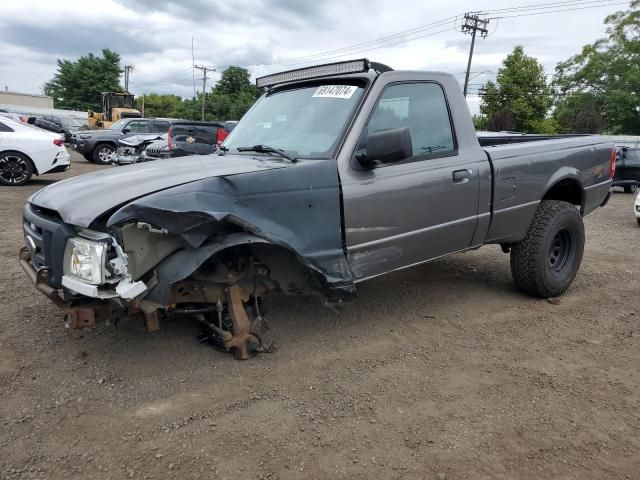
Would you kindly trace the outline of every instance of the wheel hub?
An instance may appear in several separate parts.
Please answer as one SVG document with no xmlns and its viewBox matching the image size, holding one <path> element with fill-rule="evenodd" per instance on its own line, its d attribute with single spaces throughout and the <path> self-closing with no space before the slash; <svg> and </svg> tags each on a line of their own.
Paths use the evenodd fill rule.
<svg viewBox="0 0 640 480">
<path fill-rule="evenodd" d="M 8 155 L 0 158 L 0 177 L 8 183 L 15 184 L 22 182 L 26 178 L 28 167 L 25 160 L 20 157 L 12 155 Z"/>
<path fill-rule="evenodd" d="M 566 230 L 561 230 L 555 236 L 551 244 L 548 257 L 550 270 L 555 275 L 559 275 L 568 264 L 572 254 L 573 248 L 573 241 L 570 233 Z"/>
</svg>

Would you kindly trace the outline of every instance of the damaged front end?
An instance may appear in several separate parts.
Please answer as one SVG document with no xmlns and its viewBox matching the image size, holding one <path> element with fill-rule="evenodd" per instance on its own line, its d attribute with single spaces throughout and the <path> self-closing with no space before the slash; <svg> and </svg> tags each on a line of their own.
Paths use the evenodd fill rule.
<svg viewBox="0 0 640 480">
<path fill-rule="evenodd" d="M 279 291 L 289 294 L 317 294 L 332 304 L 352 297 L 355 290 L 343 249 L 339 189 L 336 165 L 330 161 L 309 161 L 287 168 L 267 168 L 226 176 L 214 176 L 154 192 L 112 208 L 90 221 L 81 220 L 84 226 L 70 225 L 57 211 L 30 204 L 25 211 L 24 231 L 27 245 L 20 253 L 21 264 L 38 289 L 65 311 L 67 324 L 76 328 L 86 327 L 101 319 L 110 320 L 126 317 L 143 317 L 148 331 L 157 330 L 162 317 L 180 316 L 196 319 L 203 327 L 202 339 L 243 359 L 268 348 L 264 340 L 267 324 L 262 313 L 262 299 L 268 292 Z"/>
</svg>

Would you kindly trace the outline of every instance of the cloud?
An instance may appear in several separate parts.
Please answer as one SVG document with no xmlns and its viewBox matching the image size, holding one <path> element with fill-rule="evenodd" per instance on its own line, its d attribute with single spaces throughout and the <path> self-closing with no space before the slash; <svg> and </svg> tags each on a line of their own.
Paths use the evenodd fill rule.
<svg viewBox="0 0 640 480">
<path fill-rule="evenodd" d="M 302 24 L 309 24 L 326 18 L 331 2 L 327 0 L 316 0 L 312 1 L 298 0 L 237 0 L 229 2 L 210 0 L 172 0 L 161 2 L 153 0 L 114 0 L 119 4 L 133 11 L 146 14 L 150 12 L 166 14 L 173 18 L 177 18 L 199 24 L 207 23 L 211 28 L 216 28 L 220 24 L 255 24 L 267 22 L 281 25 Z"/>
<path fill-rule="evenodd" d="M 194 39 L 195 63 L 221 67 L 232 65 L 247 65 L 254 77 L 315 62 L 325 62 L 365 56 L 398 69 L 416 69 L 449 71 L 462 83 L 467 60 L 470 38 L 453 29 L 438 34 L 391 46 L 364 51 L 356 49 L 341 51 L 342 57 L 314 56 L 311 62 L 296 63 L 282 61 L 329 51 L 395 34 L 395 41 L 408 39 L 401 33 L 469 10 L 512 7 L 512 0 L 485 0 L 479 4 L 466 0 L 453 0 L 438 3 L 409 0 L 386 2 L 382 0 L 351 0 L 347 2 L 324 0 L 60 0 L 52 1 L 32 0 L 6 1 L 0 3 L 0 85 L 30 93 L 40 93 L 41 87 L 56 72 L 56 58 L 75 59 L 90 52 L 99 53 L 102 48 L 107 47 L 121 54 L 123 63 L 136 65 L 131 80 L 134 93 L 155 92 L 192 96 L 193 90 L 191 39 Z M 566 14 L 507 19 L 489 25 L 493 34 L 486 40 L 478 41 L 471 71 L 479 73 L 485 70 L 497 71 L 504 57 L 518 44 L 523 45 L 527 54 L 537 57 L 551 73 L 556 63 L 578 52 L 582 46 L 604 35 L 603 17 L 619 8 L 613 7 L 571 12 L 572 21 L 568 23 Z M 482 73 L 472 83 L 482 84 L 494 75 Z M 218 79 L 218 72 L 211 75 L 210 86 Z M 425 35 L 435 32 L 427 28 L 419 31 Z"/>
<path fill-rule="evenodd" d="M 73 57 L 90 52 L 97 53 L 105 47 L 124 55 L 136 53 L 142 51 L 162 51 L 162 47 L 148 37 L 141 35 L 137 26 L 132 24 L 116 25 L 106 31 L 99 23 L 77 24 L 67 25 L 63 33 L 59 25 L 44 25 L 36 26 L 19 22 L 0 28 L 0 39 L 39 53 L 52 55 L 58 57 Z"/>
</svg>

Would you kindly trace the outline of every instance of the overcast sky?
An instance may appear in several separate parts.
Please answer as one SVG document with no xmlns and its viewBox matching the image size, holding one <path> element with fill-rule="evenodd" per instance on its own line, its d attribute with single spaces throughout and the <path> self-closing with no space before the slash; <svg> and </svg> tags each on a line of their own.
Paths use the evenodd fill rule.
<svg viewBox="0 0 640 480">
<path fill-rule="evenodd" d="M 283 61 L 352 46 L 416 28 L 472 10 L 489 10 L 535 4 L 548 4 L 554 0 L 452 0 L 428 3 L 423 0 L 356 0 L 337 2 L 332 0 L 58 0 L 0 0 L 0 88 L 29 93 L 41 93 L 42 85 L 54 75 L 57 58 L 73 59 L 89 52 L 99 53 L 105 46 L 121 54 L 124 63 L 133 64 L 130 90 L 137 95 L 147 92 L 170 93 L 191 97 L 194 88 L 192 70 L 192 37 L 196 63 L 222 68 L 227 65 L 246 65 L 254 76 L 305 65 Z M 537 57 L 548 73 L 553 73 L 555 64 L 578 52 L 582 46 L 604 35 L 603 19 L 609 13 L 626 8 L 626 4 L 612 5 L 616 0 L 601 0 L 606 7 L 581 9 L 544 15 L 491 20 L 489 38 L 478 41 L 472 69 L 475 74 L 489 70 L 472 81 L 472 90 L 494 76 L 504 57 L 518 44 L 523 45 L 527 54 Z M 316 59 L 332 61 L 364 57 L 387 64 L 396 69 L 440 70 L 455 74 L 462 82 L 471 38 L 459 32 L 460 21 L 452 20 L 437 27 L 393 38 L 394 45 L 369 51 L 344 50 Z M 472 111 L 477 111 L 478 98 L 472 95 L 469 100 Z M 196 86 L 201 89 L 200 72 L 196 71 Z M 419 36 L 424 37 L 407 42 L 402 41 Z M 360 49 L 378 47 L 374 43 Z M 218 78 L 219 73 L 213 73 L 212 82 Z"/>
</svg>

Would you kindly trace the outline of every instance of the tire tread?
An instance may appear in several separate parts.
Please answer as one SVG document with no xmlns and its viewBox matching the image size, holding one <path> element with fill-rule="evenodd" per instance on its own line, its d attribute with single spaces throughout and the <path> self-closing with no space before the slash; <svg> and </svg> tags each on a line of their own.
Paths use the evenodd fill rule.
<svg viewBox="0 0 640 480">
<path fill-rule="evenodd" d="M 553 297 L 563 293 L 566 288 L 561 291 L 554 289 L 545 282 L 545 274 L 544 270 L 547 257 L 545 249 L 545 238 L 556 217 L 563 215 L 575 215 L 582 219 L 575 206 L 567 202 L 555 200 L 544 200 L 540 204 L 529 226 L 525 238 L 512 247 L 510 258 L 511 273 L 517 288 L 523 292 L 536 297 L 545 298 Z M 581 252 L 577 260 L 581 260 Z"/>
</svg>

